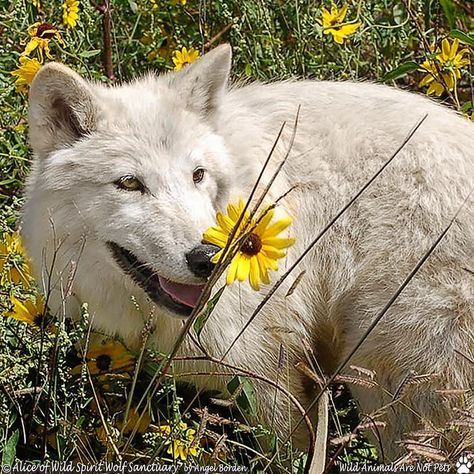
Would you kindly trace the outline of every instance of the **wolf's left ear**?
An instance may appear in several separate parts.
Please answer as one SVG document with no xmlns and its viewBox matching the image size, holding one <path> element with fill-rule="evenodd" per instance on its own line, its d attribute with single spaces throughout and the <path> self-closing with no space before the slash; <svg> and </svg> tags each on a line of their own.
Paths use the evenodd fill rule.
<svg viewBox="0 0 474 474">
<path fill-rule="evenodd" d="M 29 98 L 29 117 L 30 141 L 33 148 L 39 157 L 44 157 L 53 151 L 72 145 L 76 141 L 95 130 L 99 113 L 96 99 L 91 85 L 78 74 L 62 64 L 52 62 L 42 67 L 36 76 L 31 86 Z"/>
<path fill-rule="evenodd" d="M 171 73 L 166 76 L 169 86 L 178 91 L 181 96 L 185 98 L 188 106 L 192 109 L 205 116 L 210 115 L 217 105 L 221 95 L 225 90 L 230 74 L 232 54 L 231 48 L 229 44 L 223 44 L 212 50 L 193 63 L 185 67 L 180 71 L 176 73 Z"/>
</svg>

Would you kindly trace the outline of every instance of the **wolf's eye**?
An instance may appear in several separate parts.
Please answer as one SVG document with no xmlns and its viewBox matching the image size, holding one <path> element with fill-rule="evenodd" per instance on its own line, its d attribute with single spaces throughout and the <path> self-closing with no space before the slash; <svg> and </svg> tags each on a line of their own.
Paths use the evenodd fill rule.
<svg viewBox="0 0 474 474">
<path fill-rule="evenodd" d="M 128 191 L 139 191 L 143 193 L 145 191 L 145 187 L 140 180 L 135 177 L 131 175 L 127 175 L 118 179 L 114 184 L 121 189 Z"/>
<path fill-rule="evenodd" d="M 199 183 L 203 180 L 205 172 L 206 171 L 202 168 L 196 168 L 193 173 L 193 182 L 197 184 L 198 183 Z"/>
</svg>

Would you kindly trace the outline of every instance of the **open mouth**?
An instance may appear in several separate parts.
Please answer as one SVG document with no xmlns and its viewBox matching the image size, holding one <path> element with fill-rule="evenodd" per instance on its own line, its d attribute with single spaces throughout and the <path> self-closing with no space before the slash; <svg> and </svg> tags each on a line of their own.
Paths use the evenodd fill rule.
<svg viewBox="0 0 474 474">
<path fill-rule="evenodd" d="M 191 285 L 176 283 L 158 275 L 145 263 L 140 261 L 128 250 L 113 242 L 106 243 L 110 249 L 116 261 L 123 271 L 132 278 L 132 280 L 144 290 L 154 303 L 164 306 L 169 310 L 181 316 L 189 316 L 196 305 L 202 292 L 204 285 Z"/>
</svg>

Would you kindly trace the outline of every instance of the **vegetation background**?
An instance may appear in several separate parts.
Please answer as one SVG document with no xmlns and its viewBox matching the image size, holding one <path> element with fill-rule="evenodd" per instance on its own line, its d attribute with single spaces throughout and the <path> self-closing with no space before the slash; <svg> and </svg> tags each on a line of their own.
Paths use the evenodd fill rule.
<svg viewBox="0 0 474 474">
<path fill-rule="evenodd" d="M 90 79 L 111 84 L 126 81 L 148 71 L 164 72 L 180 67 L 222 42 L 230 42 L 234 53 L 234 78 L 244 80 L 270 80 L 298 77 L 331 80 L 360 80 L 383 81 L 421 94 L 428 93 L 473 120 L 474 82 L 472 55 L 474 50 L 474 2 L 470 0 L 350 0 L 331 4 L 329 0 L 65 0 L 0 0 L 0 204 L 0 235 L 4 235 L 0 247 L 0 454 L 1 463 L 11 463 L 16 459 L 35 461 L 54 460 L 93 462 L 122 459 L 144 462 L 242 463 L 258 471 L 269 465 L 283 464 L 288 472 L 302 472 L 306 456 L 280 446 L 263 427 L 251 428 L 237 416 L 238 409 L 251 415 L 254 408 L 250 384 L 235 392 L 234 401 L 212 400 L 209 411 L 170 375 L 162 385 L 151 391 L 157 358 L 129 352 L 121 343 L 92 344 L 78 352 L 76 342 L 88 337 L 87 310 L 81 323 L 43 319 L 44 304 L 30 275 L 26 256 L 14 231 L 22 200 L 22 189 L 33 158 L 27 142 L 27 88 L 39 66 L 52 59 L 63 62 Z M 376 458 L 375 448 L 359 435 L 360 425 L 347 393 L 337 384 L 332 393 L 330 438 L 328 442 L 328 473 L 339 460 L 370 462 Z M 409 446 L 405 462 L 446 460 L 452 455 L 422 444 Z"/>
</svg>

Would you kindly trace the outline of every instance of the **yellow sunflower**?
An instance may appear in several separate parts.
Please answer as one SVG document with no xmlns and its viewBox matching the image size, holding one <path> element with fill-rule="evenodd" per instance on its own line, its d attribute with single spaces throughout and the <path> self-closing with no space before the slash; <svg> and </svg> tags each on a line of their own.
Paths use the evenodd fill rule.
<svg viewBox="0 0 474 474">
<path fill-rule="evenodd" d="M 74 28 L 77 24 L 79 17 L 79 0 L 65 0 L 62 6 L 63 10 L 63 24 L 69 28 Z"/>
<path fill-rule="evenodd" d="M 199 58 L 199 52 L 193 48 L 189 48 L 189 50 L 184 46 L 181 51 L 175 51 L 172 59 L 175 66 L 175 70 L 178 71 L 182 69 L 185 66 L 193 62 Z"/>
<path fill-rule="evenodd" d="M 43 52 L 49 59 L 53 59 L 50 51 L 49 42 L 54 38 L 60 43 L 64 45 L 64 42 L 57 28 L 50 24 L 46 23 L 36 22 L 28 28 L 28 32 L 30 39 L 26 45 L 25 49 L 22 54 L 22 56 L 27 56 L 37 48 L 38 51 L 40 62 L 43 62 Z"/>
<path fill-rule="evenodd" d="M 330 12 L 326 8 L 322 8 L 322 19 L 317 20 L 323 27 L 323 34 L 331 34 L 335 42 L 339 44 L 343 44 L 345 38 L 357 31 L 361 24 L 360 22 L 342 25 L 347 14 L 348 6 L 346 3 L 342 8 L 338 9 L 336 5 L 332 4 Z"/>
<path fill-rule="evenodd" d="M 248 279 L 253 289 L 260 290 L 260 282 L 270 284 L 268 269 L 278 270 L 277 260 L 287 256 L 283 250 L 294 244 L 295 239 L 278 237 L 283 231 L 291 225 L 292 221 L 291 217 L 285 217 L 270 225 L 274 215 L 274 209 L 265 209 L 256 220 L 250 218 L 250 214 L 247 210 L 231 243 L 235 244 L 236 240 L 243 237 L 243 243 L 229 265 L 226 281 L 228 285 L 232 284 L 236 279 L 242 282 Z M 240 216 L 243 212 L 245 205 L 244 201 L 240 200 L 238 205 L 229 204 L 227 208 L 227 215 L 218 212 L 216 218 L 218 226 L 209 228 L 203 235 L 204 240 L 221 248 L 212 259 L 212 263 L 217 263 L 220 259 L 229 238 Z"/>
<path fill-rule="evenodd" d="M 198 441 L 195 436 L 196 432 L 193 428 L 189 428 L 185 422 L 181 422 L 172 428 L 170 425 L 161 425 L 159 428 L 160 435 L 167 438 L 164 445 L 168 445 L 167 453 L 171 455 L 175 459 L 180 459 L 184 461 L 190 456 L 197 457 L 199 453 L 198 445 Z"/>
<path fill-rule="evenodd" d="M 466 48 L 458 52 L 459 44 L 459 40 L 455 38 L 452 43 L 446 38 L 442 41 L 441 50 L 438 47 L 433 58 L 425 61 L 421 66 L 420 71 L 429 73 L 419 82 L 419 87 L 429 86 L 427 92 L 428 95 L 434 94 L 438 97 L 442 95 L 446 87 L 449 91 L 453 91 L 457 80 L 461 78 L 461 73 L 460 69 L 470 63 L 469 57 L 464 57 L 469 54 L 469 50 Z"/>
<path fill-rule="evenodd" d="M 128 351 L 122 343 L 115 341 L 104 341 L 103 343 L 94 345 L 89 349 L 86 355 L 86 359 L 89 370 L 92 375 L 118 371 L 125 371 L 134 367 L 135 361 L 135 356 Z M 79 366 L 73 369 L 72 373 L 80 373 L 81 367 Z"/>
<path fill-rule="evenodd" d="M 30 325 L 38 327 L 42 327 L 44 323 L 45 313 L 45 303 L 43 298 L 41 295 L 37 295 L 35 300 L 27 299 L 23 301 L 15 297 L 11 297 L 11 301 L 14 307 L 6 314 L 10 317 L 19 321 L 25 322 Z"/>
<path fill-rule="evenodd" d="M 38 60 L 34 58 L 29 58 L 24 56 L 19 58 L 20 65 L 18 68 L 10 73 L 12 76 L 16 77 L 15 84 L 17 92 L 26 93 L 28 89 L 28 87 L 32 82 L 37 73 L 41 67 L 41 65 Z"/>
<path fill-rule="evenodd" d="M 25 287 L 29 287 L 29 284 L 31 276 L 31 271 L 28 259 L 19 233 L 16 231 L 10 234 L 4 234 L 3 241 L 0 241 L 0 283 L 5 284 L 7 280 L 16 284 L 21 284 Z"/>
</svg>

